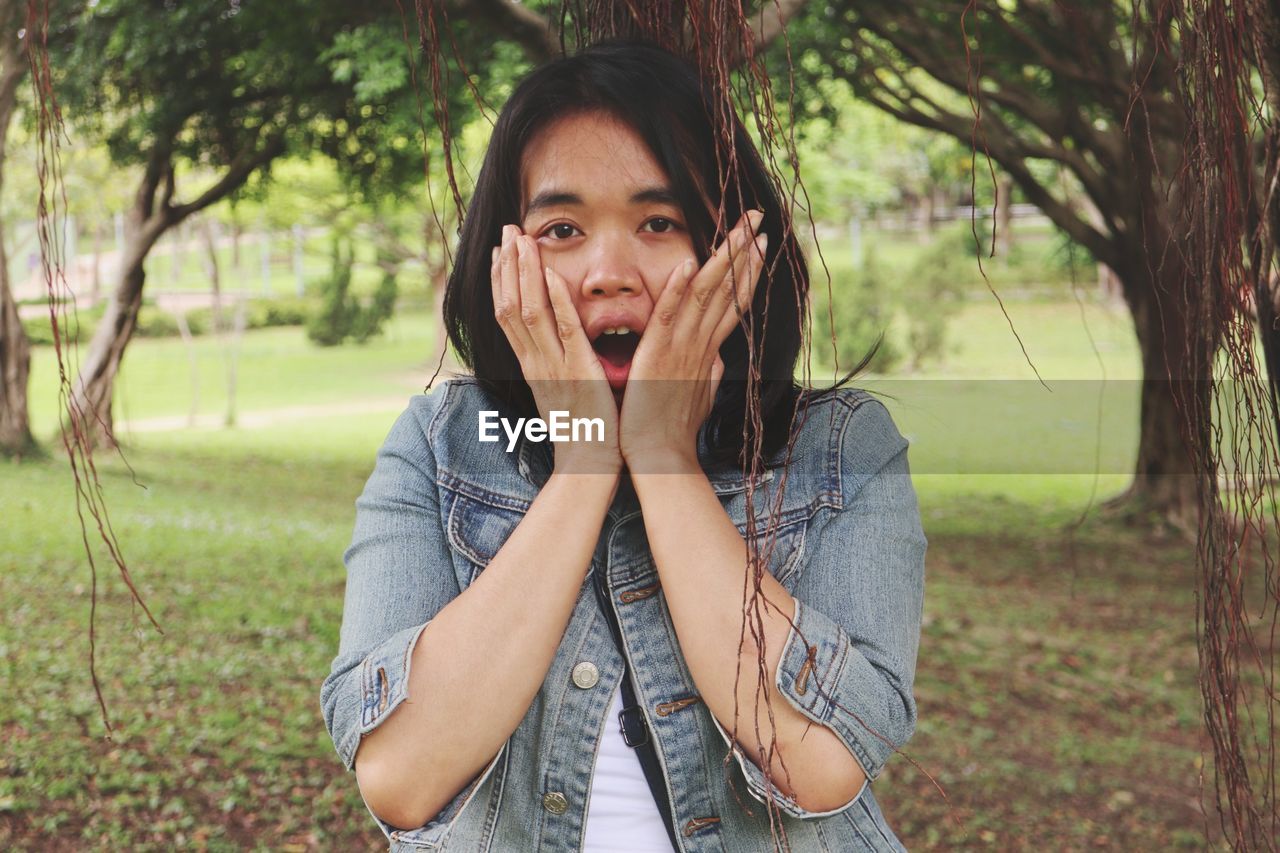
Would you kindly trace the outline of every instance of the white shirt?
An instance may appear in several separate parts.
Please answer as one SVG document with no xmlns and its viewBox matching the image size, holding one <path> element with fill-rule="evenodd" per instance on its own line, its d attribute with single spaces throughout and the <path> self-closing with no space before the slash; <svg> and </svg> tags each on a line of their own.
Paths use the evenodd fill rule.
<svg viewBox="0 0 1280 853">
<path fill-rule="evenodd" d="M 621 688 L 614 690 L 612 705 L 606 720 L 593 773 L 584 832 L 583 853 L 671 853 L 671 842 L 635 751 L 627 746 L 622 736 L 618 715 L 622 711 Z"/>
</svg>

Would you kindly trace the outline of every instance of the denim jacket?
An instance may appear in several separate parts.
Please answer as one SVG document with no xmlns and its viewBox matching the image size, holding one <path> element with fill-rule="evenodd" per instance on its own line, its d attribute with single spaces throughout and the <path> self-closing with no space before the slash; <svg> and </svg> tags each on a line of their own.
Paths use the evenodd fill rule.
<svg viewBox="0 0 1280 853">
<path fill-rule="evenodd" d="M 706 708 L 682 656 L 633 492 L 620 486 L 552 666 L 520 724 L 487 767 L 438 814 L 420 828 L 395 828 L 375 817 L 394 850 L 492 851 L 580 851 L 595 758 L 605 725 L 619 725 L 607 712 L 625 666 L 593 591 L 590 572 L 604 572 L 643 710 L 663 770 L 680 845 L 684 851 L 771 851 L 765 776 Z M 785 470 L 780 526 L 766 566 L 797 601 L 795 616 L 776 675 L 778 691 L 804 715 L 834 731 L 873 781 L 915 728 L 916 706 L 912 691 L 920 631 L 926 545 L 907 461 L 907 445 L 883 405 L 861 390 L 843 389 L 810 404 L 789 462 L 758 475 L 753 498 L 761 538 Z M 425 625 L 484 570 L 522 518 L 553 468 L 550 445 L 521 439 L 516 447 L 477 441 L 479 411 L 499 408 L 474 379 L 461 377 L 413 400 L 391 429 L 357 505 L 353 539 L 345 554 L 347 581 L 340 647 L 321 689 L 322 713 L 340 758 L 351 771 L 360 738 L 380 725 L 407 697 L 411 652 Z M 903 850 L 866 783 L 851 801 L 830 811 L 809 812 L 772 787 L 792 851 Z M 707 470 L 705 436 L 699 436 L 699 456 L 726 512 L 746 538 L 745 483 L 741 470 Z M 599 678 L 573 677 L 582 662 L 592 663 Z"/>
</svg>

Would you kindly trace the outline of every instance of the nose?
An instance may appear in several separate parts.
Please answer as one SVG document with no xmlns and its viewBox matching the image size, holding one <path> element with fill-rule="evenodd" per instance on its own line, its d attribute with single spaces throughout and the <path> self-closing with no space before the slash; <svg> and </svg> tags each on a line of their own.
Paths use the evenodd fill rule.
<svg viewBox="0 0 1280 853">
<path fill-rule="evenodd" d="M 598 240 L 590 257 L 588 269 L 582 284 L 583 297 L 601 298 L 638 295 L 644 291 L 644 285 L 635 256 L 624 240 L 601 236 Z"/>
</svg>

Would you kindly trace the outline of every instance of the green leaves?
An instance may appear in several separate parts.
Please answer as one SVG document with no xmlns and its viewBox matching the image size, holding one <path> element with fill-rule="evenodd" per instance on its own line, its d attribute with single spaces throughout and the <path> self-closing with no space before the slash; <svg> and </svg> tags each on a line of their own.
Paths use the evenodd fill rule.
<svg viewBox="0 0 1280 853">
<path fill-rule="evenodd" d="M 334 81 L 352 85 L 357 103 L 368 104 L 381 100 L 405 88 L 409 82 L 409 71 L 406 64 L 406 46 L 400 34 L 393 34 L 385 27 L 371 25 L 336 34 L 332 47 L 318 55 L 319 61 L 329 63 Z"/>
</svg>

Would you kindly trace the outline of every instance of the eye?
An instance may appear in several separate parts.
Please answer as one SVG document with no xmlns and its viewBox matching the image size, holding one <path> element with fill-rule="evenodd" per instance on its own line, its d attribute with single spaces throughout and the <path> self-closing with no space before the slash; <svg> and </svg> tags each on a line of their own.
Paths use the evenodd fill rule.
<svg viewBox="0 0 1280 853">
<path fill-rule="evenodd" d="M 542 236 L 550 236 L 557 240 L 569 239 L 579 233 L 576 227 L 568 223 L 561 222 L 553 224 L 543 231 Z"/>
<path fill-rule="evenodd" d="M 643 228 L 649 228 L 652 233 L 669 233 L 680 229 L 680 227 L 674 220 L 664 217 L 655 217 L 645 222 Z"/>
</svg>

